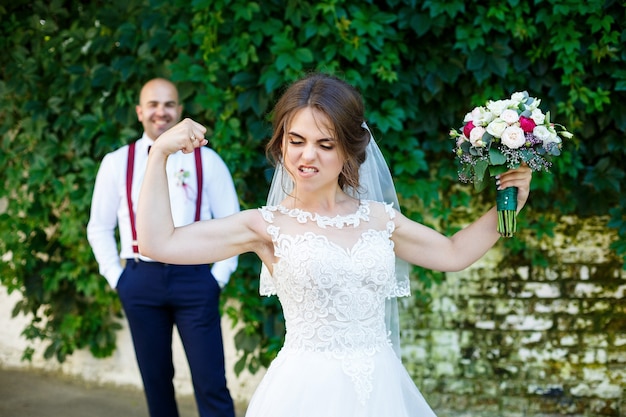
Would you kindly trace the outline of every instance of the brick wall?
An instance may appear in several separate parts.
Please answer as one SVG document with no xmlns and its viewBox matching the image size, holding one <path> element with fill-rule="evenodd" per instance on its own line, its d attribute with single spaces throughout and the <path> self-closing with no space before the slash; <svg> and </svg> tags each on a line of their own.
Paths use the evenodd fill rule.
<svg viewBox="0 0 626 417">
<path fill-rule="evenodd" d="M 460 273 L 447 274 L 444 284 L 434 287 L 432 304 L 426 309 L 416 307 L 412 300 L 407 300 L 401 311 L 404 363 L 424 395 L 440 417 L 478 416 L 482 417 L 553 416 L 609 416 L 626 417 L 626 272 L 619 261 L 612 257 L 608 248 L 615 235 L 607 231 L 604 219 L 581 220 L 569 217 L 561 220 L 553 238 L 526 244 L 530 249 L 542 251 L 550 260 L 546 266 L 518 263 L 502 268 L 502 250 L 499 244 L 473 267 Z"/>
</svg>

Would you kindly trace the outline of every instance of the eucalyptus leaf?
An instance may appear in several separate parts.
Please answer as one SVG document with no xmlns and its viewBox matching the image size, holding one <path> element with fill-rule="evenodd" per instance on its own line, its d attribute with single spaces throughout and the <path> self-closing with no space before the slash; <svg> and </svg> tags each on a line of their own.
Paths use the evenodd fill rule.
<svg viewBox="0 0 626 417">
<path fill-rule="evenodd" d="M 505 155 L 496 147 L 491 147 L 489 150 L 489 160 L 490 164 L 495 165 L 502 165 L 506 163 L 507 159 Z"/>
<path fill-rule="evenodd" d="M 478 181 L 479 180 L 485 177 L 489 164 L 487 160 L 483 159 L 477 161 L 474 167 L 475 177 Z"/>
</svg>

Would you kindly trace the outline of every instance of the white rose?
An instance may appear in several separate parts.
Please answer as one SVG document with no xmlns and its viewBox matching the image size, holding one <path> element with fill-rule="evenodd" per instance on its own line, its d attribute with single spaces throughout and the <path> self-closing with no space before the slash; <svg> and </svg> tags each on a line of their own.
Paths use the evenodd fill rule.
<svg viewBox="0 0 626 417">
<path fill-rule="evenodd" d="M 470 112 L 472 113 L 468 113 L 465 118 L 464 123 L 471 121 L 473 122 L 474 126 L 486 126 L 489 122 L 493 120 L 494 118 L 493 114 L 484 107 L 477 107 Z"/>
<path fill-rule="evenodd" d="M 546 126 L 540 125 L 542 126 L 536 126 L 533 130 L 533 132 L 532 132 L 535 137 L 543 142 L 548 138 L 550 134 Z"/>
<path fill-rule="evenodd" d="M 536 126 L 533 130 L 533 134 L 537 139 L 541 140 L 544 144 L 549 142 L 550 140 L 551 134 L 547 127 L 543 125 L 539 126 Z"/>
<path fill-rule="evenodd" d="M 496 101 L 490 101 L 487 105 L 488 110 L 492 113 L 493 113 L 495 117 L 499 117 L 503 111 L 512 105 L 511 101 L 509 100 L 500 100 Z"/>
<path fill-rule="evenodd" d="M 500 118 L 498 118 L 493 121 L 487 126 L 486 131 L 493 136 L 497 138 L 501 137 L 504 131 L 508 126 L 507 122 L 506 122 Z"/>
<path fill-rule="evenodd" d="M 482 138 L 486 130 L 482 127 L 480 126 L 476 126 L 478 127 L 475 127 L 471 130 L 469 139 L 472 146 L 479 147 L 483 147 L 484 145 Z"/>
<path fill-rule="evenodd" d="M 533 134 L 535 134 L 535 129 L 536 131 L 538 127 L 542 127 L 546 130 L 544 131 L 546 132 L 542 131 L 539 132 L 543 135 L 541 138 L 542 141 L 544 146 L 548 144 L 549 143 L 562 143 L 561 139 L 557 134 L 553 126 L 546 127 L 544 126 L 538 126 L 533 130 Z"/>
<path fill-rule="evenodd" d="M 526 96 L 523 92 L 516 92 L 511 95 L 511 101 L 518 103 L 522 102 Z"/>
<path fill-rule="evenodd" d="M 543 125 L 545 121 L 545 116 L 541 110 L 539 109 L 534 109 L 531 114 L 531 118 L 535 123 L 537 125 Z"/>
<path fill-rule="evenodd" d="M 511 149 L 517 149 L 525 144 L 526 140 L 524 132 L 520 127 L 516 126 L 508 126 L 504 131 L 501 138 L 502 143 L 506 146 Z"/>
<path fill-rule="evenodd" d="M 511 125 L 515 123 L 519 120 L 519 116 L 517 112 L 517 111 L 510 109 L 506 109 L 501 113 L 500 118 L 506 122 L 507 124 Z"/>
</svg>

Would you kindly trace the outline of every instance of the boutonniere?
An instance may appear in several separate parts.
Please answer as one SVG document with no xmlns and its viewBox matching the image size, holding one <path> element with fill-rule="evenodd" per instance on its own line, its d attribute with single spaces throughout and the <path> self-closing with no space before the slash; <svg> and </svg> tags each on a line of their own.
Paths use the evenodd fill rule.
<svg viewBox="0 0 626 417">
<path fill-rule="evenodd" d="M 187 198 L 189 199 L 190 186 L 188 185 L 187 181 L 190 175 L 189 171 L 183 170 L 185 169 L 181 169 L 175 173 L 176 183 L 176 185 L 182 187 L 184 191 Z"/>
</svg>

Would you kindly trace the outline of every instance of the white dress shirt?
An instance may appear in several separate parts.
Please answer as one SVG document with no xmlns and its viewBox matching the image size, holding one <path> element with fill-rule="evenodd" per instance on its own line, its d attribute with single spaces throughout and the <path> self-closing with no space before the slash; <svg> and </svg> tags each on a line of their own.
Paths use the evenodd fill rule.
<svg viewBox="0 0 626 417">
<path fill-rule="evenodd" d="M 136 257 L 132 248 L 132 233 L 127 200 L 126 183 L 127 162 L 129 146 L 126 145 L 106 155 L 102 161 L 96 179 L 93 193 L 90 218 L 87 228 L 87 236 L 99 266 L 99 271 L 106 279 L 112 288 L 116 288 L 119 279 L 123 271 L 122 260 Z M 200 220 L 225 217 L 239 211 L 239 203 L 231 175 L 226 165 L 215 151 L 207 147 L 202 147 L 203 188 Z M 178 152 L 169 156 L 166 166 L 174 226 L 182 226 L 193 222 L 195 217 L 197 194 L 197 179 L 194 153 L 186 154 Z M 136 143 L 132 192 L 133 212 L 136 213 L 139 194 L 147 163 L 148 148 L 155 142 L 144 134 Z M 226 284 L 237 266 L 238 257 L 233 257 L 213 264 L 211 271 L 221 288 Z M 121 246 L 119 252 L 115 232 L 118 227 Z M 144 261 L 152 260 L 140 254 L 139 258 Z"/>
</svg>

